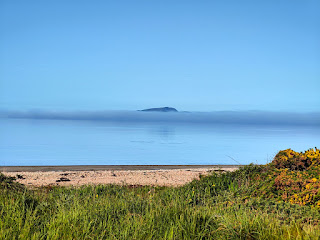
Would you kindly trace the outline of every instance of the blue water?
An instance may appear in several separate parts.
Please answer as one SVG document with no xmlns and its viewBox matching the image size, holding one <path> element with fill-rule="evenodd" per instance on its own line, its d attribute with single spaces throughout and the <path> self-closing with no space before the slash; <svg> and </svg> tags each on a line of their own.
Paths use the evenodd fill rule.
<svg viewBox="0 0 320 240">
<path fill-rule="evenodd" d="M 302 151 L 312 147 L 320 146 L 320 127 L 253 125 L 218 125 L 163 123 L 116 123 L 99 121 L 63 120 L 0 119 L 0 166 L 57 165 L 90 165 L 163 164 L 240 164 L 259 163 L 263 164 L 271 161 L 274 156 L 279 150 L 289 148 L 298 151 Z"/>
</svg>

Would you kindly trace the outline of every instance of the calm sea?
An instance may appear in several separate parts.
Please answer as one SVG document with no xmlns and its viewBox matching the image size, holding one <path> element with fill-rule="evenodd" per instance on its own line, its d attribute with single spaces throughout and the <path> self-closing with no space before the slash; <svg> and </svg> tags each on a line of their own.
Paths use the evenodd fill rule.
<svg viewBox="0 0 320 240">
<path fill-rule="evenodd" d="M 109 165 L 190 164 L 240 164 L 259 163 L 263 164 L 271 161 L 276 153 L 282 149 L 291 148 L 296 151 L 302 151 L 312 147 L 320 146 L 320 127 L 253 125 L 193 124 L 163 123 L 116 123 L 100 121 L 67 120 L 0 119 L 0 166 L 55 165 Z"/>
</svg>

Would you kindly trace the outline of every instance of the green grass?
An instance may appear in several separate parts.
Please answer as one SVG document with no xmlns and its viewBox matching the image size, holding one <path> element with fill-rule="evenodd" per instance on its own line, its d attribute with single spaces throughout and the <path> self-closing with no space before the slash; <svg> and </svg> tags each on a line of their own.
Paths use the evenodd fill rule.
<svg viewBox="0 0 320 240">
<path fill-rule="evenodd" d="M 181 187 L 143 187 L 108 185 L 73 187 L 48 187 L 33 189 L 27 189 L 0 174 L 0 239 L 320 239 L 320 213 L 318 208 L 311 206 L 302 206 L 257 194 L 263 191 L 263 185 L 254 179 L 265 170 L 266 166 L 249 165 L 233 173 L 212 174 Z"/>
</svg>

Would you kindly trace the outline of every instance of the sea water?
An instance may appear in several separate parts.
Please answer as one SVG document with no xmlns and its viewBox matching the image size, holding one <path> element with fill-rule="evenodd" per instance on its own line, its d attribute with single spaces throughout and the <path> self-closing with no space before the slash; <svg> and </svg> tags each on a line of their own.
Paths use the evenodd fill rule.
<svg viewBox="0 0 320 240">
<path fill-rule="evenodd" d="M 290 148 L 296 151 L 303 151 L 313 147 L 320 146 L 320 127 L 300 126 L 236 124 L 164 123 L 115 122 L 75 120 L 13 119 L 1 118 L 0 123 L 0 166 L 68 165 L 133 165 L 208 164 L 246 164 L 253 163 L 264 164 L 270 162 L 279 150 Z"/>
</svg>

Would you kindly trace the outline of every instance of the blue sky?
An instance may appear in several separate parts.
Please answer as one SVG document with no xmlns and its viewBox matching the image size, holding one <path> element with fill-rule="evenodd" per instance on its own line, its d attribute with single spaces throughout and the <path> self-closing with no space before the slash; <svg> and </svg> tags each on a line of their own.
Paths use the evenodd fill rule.
<svg viewBox="0 0 320 240">
<path fill-rule="evenodd" d="M 218 110 L 263 110 L 286 111 L 316 111 L 320 109 L 320 14 L 320 1 L 297 0 L 241 1 L 236 0 L 206 1 L 69 1 L 18 1 L 1 0 L 0 5 L 0 109 L 19 110 L 39 109 L 52 110 L 132 110 L 152 107 L 171 106 L 181 110 L 211 111 Z"/>
</svg>

